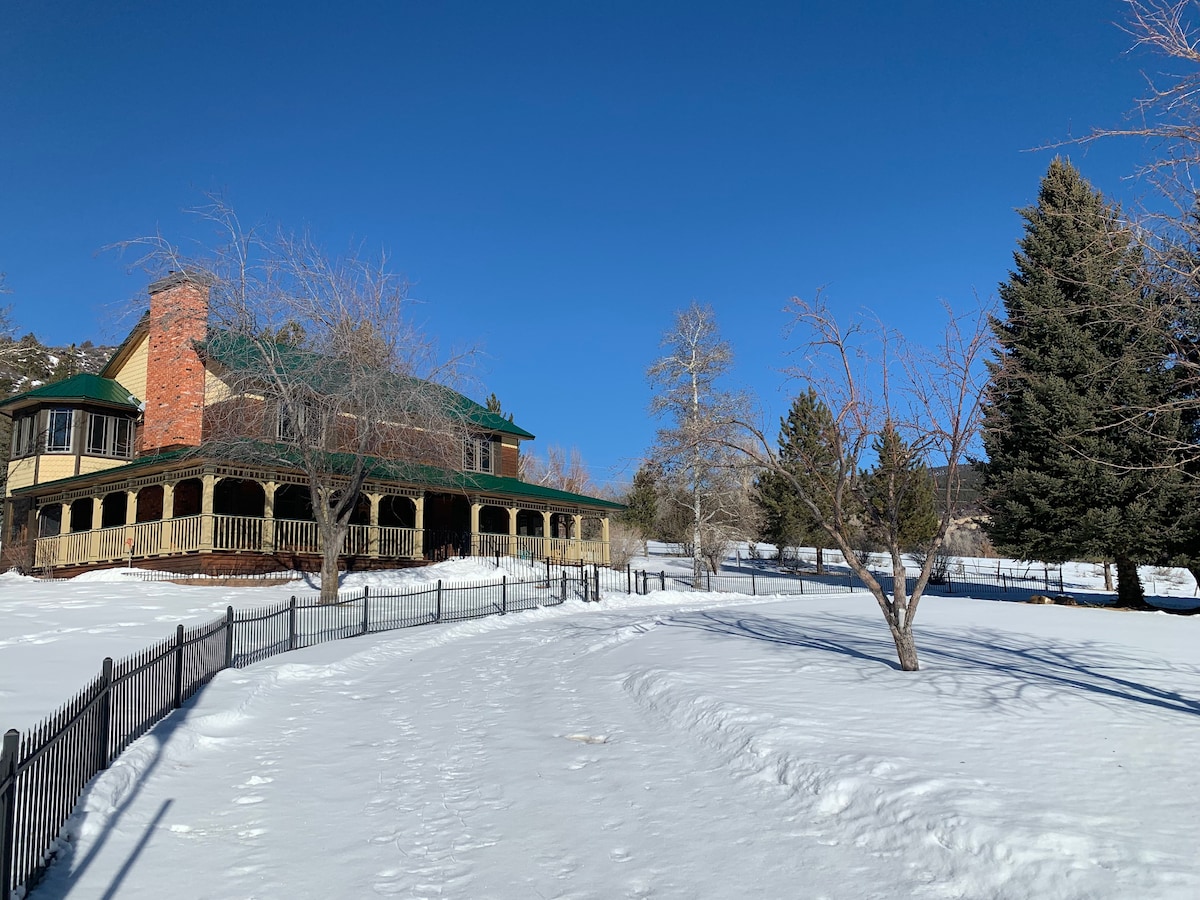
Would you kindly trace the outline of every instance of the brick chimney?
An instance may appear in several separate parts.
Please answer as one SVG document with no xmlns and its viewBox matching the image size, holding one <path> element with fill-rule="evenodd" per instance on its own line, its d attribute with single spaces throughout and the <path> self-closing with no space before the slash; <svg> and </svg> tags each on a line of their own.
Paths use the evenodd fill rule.
<svg viewBox="0 0 1200 900">
<path fill-rule="evenodd" d="M 209 292 L 209 282 L 202 274 L 174 273 L 149 285 L 150 303 L 146 392 L 141 445 L 144 454 L 201 444 L 206 370 L 193 344 L 206 338 Z"/>
</svg>

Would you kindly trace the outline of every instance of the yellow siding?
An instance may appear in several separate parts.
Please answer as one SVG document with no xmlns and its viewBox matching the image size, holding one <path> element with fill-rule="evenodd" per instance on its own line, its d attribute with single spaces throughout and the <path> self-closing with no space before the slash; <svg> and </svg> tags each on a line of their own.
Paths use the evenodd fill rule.
<svg viewBox="0 0 1200 900">
<path fill-rule="evenodd" d="M 127 464 L 130 460 L 125 460 L 106 457 L 98 457 L 85 455 L 80 457 L 80 463 L 79 474 L 87 474 L 108 469 Z"/>
<path fill-rule="evenodd" d="M 40 459 L 37 484 L 74 476 L 76 456 L 72 455 L 42 455 Z"/>
<path fill-rule="evenodd" d="M 8 465 L 7 490 L 7 495 L 11 495 L 14 490 L 32 485 L 34 481 L 34 460 L 31 456 L 11 461 Z"/>
<path fill-rule="evenodd" d="M 148 337 L 143 334 L 135 347 L 118 369 L 111 373 L 110 377 L 117 381 L 140 401 L 146 399 L 148 356 Z"/>
<path fill-rule="evenodd" d="M 210 405 L 228 399 L 233 395 L 227 384 L 210 370 L 206 368 L 205 375 L 205 405 Z"/>
</svg>

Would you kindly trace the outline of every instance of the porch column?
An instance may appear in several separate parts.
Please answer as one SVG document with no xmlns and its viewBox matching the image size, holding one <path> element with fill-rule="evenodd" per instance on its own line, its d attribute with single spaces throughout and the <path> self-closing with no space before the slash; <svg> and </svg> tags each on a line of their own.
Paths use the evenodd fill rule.
<svg viewBox="0 0 1200 900">
<path fill-rule="evenodd" d="M 369 511 L 368 554 L 372 557 L 378 557 L 380 553 L 380 541 L 379 510 L 381 495 L 368 493 Z"/>
<path fill-rule="evenodd" d="M 509 520 L 509 526 L 508 555 L 514 558 L 518 557 L 517 520 L 519 508 L 514 506 L 508 508 Z"/>
<path fill-rule="evenodd" d="M 100 542 L 101 538 L 100 531 L 103 521 L 103 497 L 92 497 L 92 512 L 91 533 L 89 539 L 89 546 L 87 562 L 96 562 L 100 555 Z"/>
<path fill-rule="evenodd" d="M 275 497 L 278 485 L 273 479 L 262 484 L 264 492 L 264 501 L 262 539 L 262 548 L 264 553 L 273 553 L 275 549 L 275 521 L 274 517 Z"/>
<path fill-rule="evenodd" d="M 420 559 L 424 557 L 423 540 L 425 495 L 422 493 L 413 498 L 415 512 L 414 519 L 414 538 L 413 555 L 415 559 Z"/>
<path fill-rule="evenodd" d="M 135 527 L 137 523 L 137 491 L 129 488 L 126 492 L 126 525 L 124 539 L 126 558 L 131 560 L 136 551 L 139 556 L 144 554 L 144 548 L 137 547 Z"/>
<path fill-rule="evenodd" d="M 571 537 L 576 555 L 576 559 L 582 560 L 585 558 L 584 549 L 582 541 L 582 515 L 577 513 L 572 515 Z"/>
<path fill-rule="evenodd" d="M 543 521 L 543 539 L 547 540 L 553 537 L 551 529 L 551 513 L 548 509 L 542 511 Z"/>
<path fill-rule="evenodd" d="M 603 542 L 602 551 L 604 565 L 611 565 L 610 544 L 610 520 L 608 515 L 601 516 L 601 537 Z"/>
<path fill-rule="evenodd" d="M 200 546 L 201 552 L 211 552 L 214 544 L 214 501 L 216 477 L 214 474 L 203 474 L 202 479 Z"/>
<path fill-rule="evenodd" d="M 479 524 L 481 505 L 478 501 L 478 498 L 472 497 L 470 509 L 470 555 L 474 556 L 479 555 L 480 551 Z"/>
<path fill-rule="evenodd" d="M 163 499 L 159 553 L 168 554 L 174 549 L 173 502 L 175 482 L 164 482 L 162 486 L 163 494 Z"/>
</svg>

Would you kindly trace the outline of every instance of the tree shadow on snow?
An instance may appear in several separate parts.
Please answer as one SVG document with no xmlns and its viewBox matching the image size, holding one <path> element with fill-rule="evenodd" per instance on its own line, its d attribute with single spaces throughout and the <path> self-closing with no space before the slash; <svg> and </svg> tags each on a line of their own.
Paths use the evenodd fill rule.
<svg viewBox="0 0 1200 900">
<path fill-rule="evenodd" d="M 925 668 L 910 676 L 943 697 L 984 698 L 989 705 L 999 707 L 1026 704 L 1045 704 L 1046 694 L 1077 695 L 1115 710 L 1131 703 L 1171 713 L 1200 715 L 1200 700 L 1154 683 L 1184 683 L 1200 689 L 1200 667 L 1175 664 L 1153 655 L 1138 655 L 1130 649 L 1097 641 L 1066 641 L 992 629 L 953 631 L 917 626 L 915 630 L 919 656 Z M 834 654 L 899 670 L 896 660 L 886 655 L 894 650 L 890 634 L 883 622 L 868 622 L 865 617 L 813 614 L 784 619 L 753 613 L 719 610 L 676 615 L 662 624 Z M 1145 673 L 1147 680 L 1139 680 L 1136 673 Z"/>
</svg>

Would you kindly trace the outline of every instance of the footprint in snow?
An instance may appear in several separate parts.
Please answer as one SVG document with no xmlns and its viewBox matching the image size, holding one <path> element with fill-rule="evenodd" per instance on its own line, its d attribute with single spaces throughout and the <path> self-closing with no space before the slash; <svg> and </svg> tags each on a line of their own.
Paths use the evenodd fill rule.
<svg viewBox="0 0 1200 900">
<path fill-rule="evenodd" d="M 563 736 L 568 740 L 588 744 L 603 744 L 607 743 L 609 739 L 607 735 L 592 735 L 581 733 L 574 733 Z"/>
</svg>

